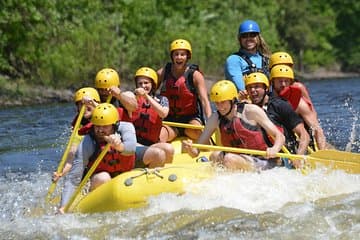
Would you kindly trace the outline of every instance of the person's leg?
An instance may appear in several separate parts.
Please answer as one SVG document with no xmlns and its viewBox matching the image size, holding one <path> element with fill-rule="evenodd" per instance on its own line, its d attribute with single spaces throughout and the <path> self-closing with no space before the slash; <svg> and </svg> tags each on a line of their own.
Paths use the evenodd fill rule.
<svg viewBox="0 0 360 240">
<path fill-rule="evenodd" d="M 106 183 L 106 182 L 111 180 L 111 177 L 109 173 L 105 172 L 101 172 L 94 174 L 91 178 L 90 191 L 92 191 L 102 184 Z"/>
<path fill-rule="evenodd" d="M 214 151 L 210 154 L 209 158 L 210 162 L 214 165 L 223 165 L 223 160 L 224 152 L 220 151 Z"/>
<path fill-rule="evenodd" d="M 171 143 L 156 143 L 150 146 L 162 149 L 165 153 L 165 163 L 171 163 L 173 160 L 175 150 Z"/>
<path fill-rule="evenodd" d="M 160 167 L 164 166 L 166 157 L 165 151 L 159 148 L 150 146 L 145 152 L 143 159 L 144 164 L 150 168 Z"/>
<path fill-rule="evenodd" d="M 224 157 L 224 166 L 229 169 L 233 170 L 252 171 L 256 171 L 256 167 L 253 160 L 251 156 L 240 154 L 227 153 Z"/>
<path fill-rule="evenodd" d="M 233 170 L 251 171 L 255 171 L 256 169 L 255 163 L 252 157 L 247 155 L 229 153 L 217 151 L 214 151 L 210 156 L 210 161 L 221 166 L 221 165 L 228 169 Z"/>
<path fill-rule="evenodd" d="M 202 132 L 202 130 L 186 128 L 184 131 L 185 135 L 191 139 L 195 141 L 199 138 Z M 202 126 L 201 121 L 198 119 L 193 119 L 188 122 L 188 123 L 192 125 L 201 126 Z"/>
<path fill-rule="evenodd" d="M 163 125 L 160 133 L 159 140 L 159 141 L 164 143 L 169 142 L 171 142 L 178 134 L 176 130 L 176 128 L 173 128 L 169 126 L 165 126 Z"/>
</svg>

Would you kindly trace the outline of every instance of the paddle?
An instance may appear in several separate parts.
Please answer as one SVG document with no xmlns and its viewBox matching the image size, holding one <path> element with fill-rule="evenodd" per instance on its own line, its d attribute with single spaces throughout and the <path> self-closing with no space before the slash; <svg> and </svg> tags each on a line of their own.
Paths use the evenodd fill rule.
<svg viewBox="0 0 360 240">
<path fill-rule="evenodd" d="M 106 103 L 110 103 L 112 98 L 112 97 L 111 93 L 108 97 L 107 95 Z"/>
<path fill-rule="evenodd" d="M 59 174 L 61 173 L 63 169 L 67 159 L 68 154 L 70 150 L 71 146 L 79 128 L 81 121 L 85 112 L 85 105 L 82 105 L 77 119 L 75 125 L 73 129 L 67 145 L 62 157 L 60 161 L 56 172 Z M 58 181 L 54 182 L 53 181 L 49 188 L 46 199 L 47 202 L 49 202 L 52 194 L 56 188 L 57 183 Z"/>
<path fill-rule="evenodd" d="M 74 193 L 67 204 L 66 205 L 64 209 L 64 212 L 68 212 L 69 210 L 73 210 L 74 207 L 72 206 L 75 200 L 78 196 L 81 191 L 99 164 L 108 151 L 110 147 L 110 146 L 109 142 L 103 149 L 89 170 L 84 177 Z"/>
<path fill-rule="evenodd" d="M 360 164 L 360 154 L 358 153 L 349 152 L 336 150 L 334 149 L 327 149 L 325 150 L 319 150 L 311 154 L 311 156 L 319 158 L 322 158 L 336 160 L 341 161 L 343 160 L 347 162 L 352 162 Z"/>
<path fill-rule="evenodd" d="M 187 124 L 183 123 L 172 122 L 166 121 L 162 121 L 163 124 L 168 126 L 184 128 L 195 129 L 199 130 L 203 130 L 204 128 L 204 126 L 200 125 Z"/>
<path fill-rule="evenodd" d="M 204 128 L 204 126 L 202 125 L 197 125 L 181 123 L 165 121 L 162 121 L 163 125 L 165 125 L 175 127 L 186 128 L 199 130 L 203 130 Z M 218 131 L 216 131 L 216 132 L 211 138 L 211 143 L 219 145 L 220 143 L 220 136 L 218 136 Z M 215 142 L 214 140 L 215 138 Z"/>
<path fill-rule="evenodd" d="M 324 158 L 320 157 L 320 154 L 314 156 L 315 152 L 309 155 L 300 155 L 284 153 L 277 153 L 276 156 L 279 157 L 288 158 L 294 160 L 305 160 L 307 164 L 308 162 L 312 167 L 316 167 L 317 163 L 329 166 L 334 169 L 340 169 L 345 171 L 349 173 L 360 173 L 360 162 L 354 162 L 350 159 L 337 159 L 333 157 L 326 156 L 330 158 Z M 266 155 L 266 151 L 238 148 L 226 147 L 209 145 L 199 144 L 192 144 L 192 147 L 200 149 L 214 150 L 219 151 L 223 151 L 237 153 L 257 155 L 264 156 Z"/>
</svg>

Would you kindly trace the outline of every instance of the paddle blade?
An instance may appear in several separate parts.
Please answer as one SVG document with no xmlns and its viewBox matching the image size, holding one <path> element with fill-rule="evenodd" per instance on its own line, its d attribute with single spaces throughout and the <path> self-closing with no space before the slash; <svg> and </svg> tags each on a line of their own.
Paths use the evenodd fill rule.
<svg viewBox="0 0 360 240">
<path fill-rule="evenodd" d="M 324 166 L 331 169 L 338 170 L 342 170 L 348 173 L 353 174 L 360 174 L 360 163 L 349 162 L 333 160 L 329 159 L 316 158 L 308 157 L 307 158 L 306 162 L 314 169 L 319 167 Z"/>
<path fill-rule="evenodd" d="M 309 156 L 316 158 L 320 158 L 324 159 L 340 161 L 358 163 L 356 164 L 360 164 L 360 154 L 358 153 L 348 152 L 336 150 L 320 150 L 310 154 Z"/>
</svg>

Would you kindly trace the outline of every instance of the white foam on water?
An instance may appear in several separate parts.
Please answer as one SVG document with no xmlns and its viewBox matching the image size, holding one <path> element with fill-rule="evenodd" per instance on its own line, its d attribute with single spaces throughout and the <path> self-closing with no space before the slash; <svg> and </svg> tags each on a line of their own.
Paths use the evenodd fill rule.
<svg viewBox="0 0 360 240">
<path fill-rule="evenodd" d="M 149 199 L 149 207 L 146 211 L 149 216 L 160 212 L 172 212 L 180 209 L 201 210 L 222 207 L 233 208 L 252 213 L 262 213 L 268 211 L 277 211 L 289 203 L 310 202 L 323 198 L 360 191 L 360 176 L 348 174 L 341 171 L 334 171 L 328 172 L 324 169 L 318 169 L 306 175 L 304 175 L 298 171 L 281 168 L 277 168 L 259 173 L 222 173 L 210 179 L 194 184 L 190 184 L 187 188 L 187 193 L 179 196 L 172 194 L 163 194 Z"/>
<path fill-rule="evenodd" d="M 350 101 L 346 101 L 345 103 L 345 107 L 347 107 L 349 111 L 352 115 L 353 116 L 352 119 L 351 129 L 349 137 L 349 141 L 346 145 L 345 147 L 345 151 L 352 151 L 352 147 L 355 143 L 356 142 L 356 138 L 357 134 L 356 133 L 356 127 L 360 124 L 357 124 L 359 119 L 358 117 L 359 113 L 355 110 L 354 110 L 352 106 L 348 103 Z"/>
</svg>

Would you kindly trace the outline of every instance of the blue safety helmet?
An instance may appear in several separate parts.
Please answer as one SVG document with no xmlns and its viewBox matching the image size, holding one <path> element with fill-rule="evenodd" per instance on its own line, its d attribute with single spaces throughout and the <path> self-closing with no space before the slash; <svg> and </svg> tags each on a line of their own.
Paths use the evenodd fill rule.
<svg viewBox="0 0 360 240">
<path fill-rule="evenodd" d="M 260 28 L 258 24 L 255 21 L 251 20 L 246 20 L 240 24 L 239 29 L 239 35 L 243 33 L 253 32 L 258 33 L 260 33 Z"/>
</svg>

